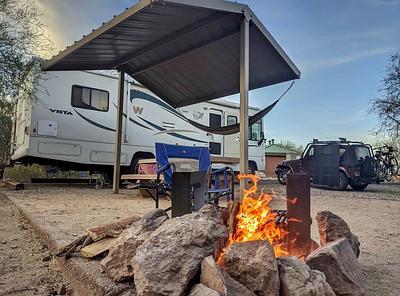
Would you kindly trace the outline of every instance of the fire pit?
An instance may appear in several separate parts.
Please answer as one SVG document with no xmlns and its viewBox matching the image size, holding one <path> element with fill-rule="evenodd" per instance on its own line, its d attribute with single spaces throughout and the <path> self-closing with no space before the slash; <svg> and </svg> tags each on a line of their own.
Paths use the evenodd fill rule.
<svg viewBox="0 0 400 296">
<path fill-rule="evenodd" d="M 328 211 L 318 213 L 317 222 L 321 238 L 321 247 L 310 239 L 310 191 L 308 178 L 304 175 L 294 175 L 288 178 L 286 204 L 287 210 L 275 210 L 270 207 L 273 197 L 264 190 L 258 193 L 258 178 L 253 175 L 240 175 L 239 178 L 251 180 L 252 185 L 246 190 L 242 202 L 228 203 L 228 210 L 216 209 L 214 205 L 206 205 L 200 211 L 171 219 L 160 209 L 151 212 L 124 231 L 110 249 L 108 255 L 102 262 L 105 272 L 116 281 L 134 281 L 137 295 L 302 295 L 364 295 L 360 265 L 357 260 L 359 243 L 356 236 L 352 234 L 347 224 L 338 216 Z"/>
</svg>

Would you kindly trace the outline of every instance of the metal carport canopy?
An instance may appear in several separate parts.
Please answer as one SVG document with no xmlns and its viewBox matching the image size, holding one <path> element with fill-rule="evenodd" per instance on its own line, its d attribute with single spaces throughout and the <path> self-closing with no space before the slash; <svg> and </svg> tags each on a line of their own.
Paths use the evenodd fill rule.
<svg viewBox="0 0 400 296">
<path fill-rule="evenodd" d="M 142 0 L 63 51 L 43 64 L 43 70 L 53 71 L 60 70 L 97 70 L 118 69 L 125 72 L 174 107 L 179 107 L 238 93 L 240 89 L 240 28 L 243 15 L 249 23 L 249 90 L 299 78 L 301 73 L 298 69 L 247 5 L 218 0 L 167 0 Z"/>
<path fill-rule="evenodd" d="M 143 0 L 114 18 L 43 64 L 42 68 L 49 71 L 74 70 L 103 70 L 116 69 L 120 71 L 114 167 L 113 192 L 118 193 L 119 185 L 121 145 L 122 115 L 124 91 L 124 73 L 127 73 L 172 106 L 179 107 L 206 101 L 240 92 L 240 171 L 246 174 L 248 170 L 248 91 L 254 89 L 294 79 L 300 78 L 300 72 L 297 68 L 247 5 L 219 0 Z M 245 188 L 245 180 L 241 179 L 240 186 L 241 198 Z"/>
</svg>

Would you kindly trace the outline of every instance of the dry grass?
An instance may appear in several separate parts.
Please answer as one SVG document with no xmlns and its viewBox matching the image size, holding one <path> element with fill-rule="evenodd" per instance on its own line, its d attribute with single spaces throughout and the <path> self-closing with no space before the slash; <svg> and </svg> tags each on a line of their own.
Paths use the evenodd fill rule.
<svg viewBox="0 0 400 296">
<path fill-rule="evenodd" d="M 48 170 L 49 167 L 36 164 L 26 166 L 22 165 L 18 165 L 11 167 L 5 168 L 4 175 L 5 180 L 8 178 L 18 182 L 29 183 L 32 177 L 33 178 L 79 178 L 81 177 L 78 171 L 63 171 L 55 169 Z"/>
</svg>

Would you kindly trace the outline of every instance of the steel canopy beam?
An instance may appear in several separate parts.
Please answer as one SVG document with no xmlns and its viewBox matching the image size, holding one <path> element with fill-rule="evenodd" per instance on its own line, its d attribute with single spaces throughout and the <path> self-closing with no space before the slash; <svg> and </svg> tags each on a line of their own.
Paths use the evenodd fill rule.
<svg viewBox="0 0 400 296">
<path fill-rule="evenodd" d="M 240 33 L 240 173 L 244 174 L 248 173 L 248 134 L 249 130 L 248 113 L 248 103 L 249 81 L 249 21 L 244 15 L 241 22 Z M 240 179 L 240 200 L 244 197 L 245 181 L 247 181 L 243 178 L 244 179 Z"/>
<path fill-rule="evenodd" d="M 141 69 L 135 70 L 133 76 L 138 75 L 153 69 L 157 67 L 172 61 L 199 50 L 209 45 L 229 37 L 238 33 L 239 32 L 235 29 L 231 30 L 233 31 L 228 31 L 228 32 L 220 36 L 218 36 L 210 40 L 201 43 L 184 50 L 181 51 L 170 56 L 154 62 L 151 64 L 143 66 Z"/>
<path fill-rule="evenodd" d="M 227 15 L 219 13 L 215 13 L 209 17 L 202 20 L 194 24 L 184 28 L 181 30 L 167 36 L 138 50 L 135 51 L 121 58 L 112 64 L 111 63 L 110 68 L 118 68 L 128 63 L 133 59 L 139 56 L 147 53 L 147 52 L 155 50 L 163 46 L 168 43 L 174 42 L 175 41 L 184 35 L 191 33 L 200 27 L 204 25 L 209 25 L 209 24 L 219 20 L 223 17 L 226 17 Z"/>
<path fill-rule="evenodd" d="M 122 130 L 123 108 L 124 97 L 125 89 L 124 91 L 125 85 L 125 72 L 121 70 L 119 71 L 118 88 L 118 103 L 117 108 L 116 131 L 115 141 L 114 156 L 114 161 L 113 184 L 113 193 L 117 194 L 119 192 L 120 174 L 121 147 L 122 141 Z"/>
</svg>

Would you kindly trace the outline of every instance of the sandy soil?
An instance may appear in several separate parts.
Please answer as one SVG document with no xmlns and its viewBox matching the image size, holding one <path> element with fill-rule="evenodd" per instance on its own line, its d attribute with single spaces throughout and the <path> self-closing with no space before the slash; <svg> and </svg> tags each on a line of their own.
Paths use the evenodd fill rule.
<svg viewBox="0 0 400 296">
<path fill-rule="evenodd" d="M 21 216 L 19 212 L 14 205 L 6 198 L 4 194 L 0 193 L 0 291 L 0 295 L 54 295 L 59 289 L 62 284 L 62 275 L 56 270 L 48 251 L 41 243 L 32 230 L 30 226 Z"/>
<path fill-rule="evenodd" d="M 400 226 L 400 185 L 370 185 L 365 192 L 357 192 L 351 191 L 341 192 L 316 189 L 312 189 L 312 217 L 315 217 L 317 210 L 329 210 L 339 215 L 346 220 L 353 232 L 358 236 L 361 243 L 361 254 L 359 260 L 362 266 L 368 293 L 367 295 L 400 295 Z M 33 187 L 21 192 L 7 192 L 7 196 L 20 207 L 32 214 L 38 219 L 42 225 L 46 225 L 47 230 L 61 245 L 74 239 L 83 232 L 85 228 L 99 224 L 124 218 L 134 214 L 142 214 L 153 208 L 154 204 L 153 200 L 140 198 L 135 191 L 124 190 L 117 196 L 112 194 L 110 189 L 96 190 L 92 188 L 58 187 Z M 264 183 L 260 185 L 280 196 L 285 196 L 285 187 L 273 182 Z M 318 242 L 318 235 L 315 222 L 312 226 L 313 238 Z M 0 288 L 13 289 L 7 283 Z M 167 207 L 168 201 L 162 201 L 162 207 Z M 2 230 L 2 239 L 4 234 L 8 237 L 8 231 Z M 43 264 L 38 256 L 36 264 Z M 32 265 L 27 265 L 26 269 L 30 268 L 37 269 Z M 31 251 L 26 250 L 24 254 L 30 254 Z M 14 254 L 14 250 L 9 250 L 10 254 Z"/>
</svg>

